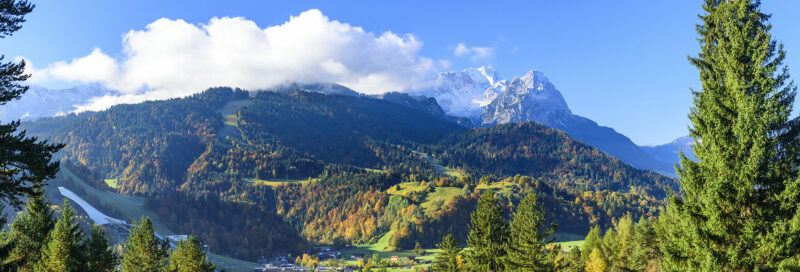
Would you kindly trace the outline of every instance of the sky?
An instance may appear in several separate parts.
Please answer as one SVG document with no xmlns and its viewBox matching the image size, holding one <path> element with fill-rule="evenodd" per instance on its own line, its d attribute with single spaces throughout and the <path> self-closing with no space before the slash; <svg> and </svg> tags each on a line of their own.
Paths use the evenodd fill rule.
<svg viewBox="0 0 800 272">
<path fill-rule="evenodd" d="M 690 88 L 699 88 L 698 72 L 685 59 L 699 51 L 694 26 L 701 10 L 699 1 L 307 1 L 99 1 L 77 0 L 73 1 L 33 1 L 37 6 L 19 32 L 0 41 L 0 52 L 10 58 L 23 58 L 32 64 L 33 80 L 51 88 L 97 80 L 120 90 L 124 94 L 98 103 L 136 102 L 142 99 L 141 89 L 146 86 L 155 90 L 146 95 L 158 98 L 171 97 L 204 88 L 203 84 L 236 84 L 246 88 L 276 83 L 289 78 L 338 81 L 368 93 L 413 86 L 432 73 L 488 65 L 498 70 L 503 77 L 520 76 L 532 68 L 544 72 L 563 95 L 573 112 L 615 129 L 641 145 L 660 144 L 687 134 L 687 114 L 691 104 Z M 800 23 L 800 1 L 774 0 L 763 3 L 762 10 L 772 14 L 773 36 L 786 46 L 789 70 L 800 65 L 800 37 L 796 31 Z"/>
</svg>

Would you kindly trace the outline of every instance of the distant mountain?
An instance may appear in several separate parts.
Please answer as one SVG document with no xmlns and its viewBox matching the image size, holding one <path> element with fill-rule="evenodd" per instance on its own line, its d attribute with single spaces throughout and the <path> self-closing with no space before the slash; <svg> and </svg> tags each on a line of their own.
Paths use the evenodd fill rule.
<svg viewBox="0 0 800 272">
<path fill-rule="evenodd" d="M 695 160 L 696 158 L 693 152 L 692 145 L 694 144 L 694 140 L 688 136 L 683 136 L 665 144 L 654 146 L 641 146 L 642 149 L 653 157 L 666 163 L 673 165 L 679 163 L 679 155 L 682 150 L 689 159 Z"/>
<path fill-rule="evenodd" d="M 376 98 L 397 104 L 411 108 L 420 111 L 429 113 L 440 118 L 454 122 L 465 127 L 474 127 L 473 123 L 469 118 L 461 117 L 457 117 L 446 114 L 435 98 L 423 96 L 413 96 L 406 93 L 392 92 L 387 93 L 375 96 Z"/>
<path fill-rule="evenodd" d="M 405 91 L 411 94 L 421 96 L 434 97 L 447 114 L 455 116 L 471 118 L 476 124 L 480 124 L 480 116 L 485 109 L 487 105 L 493 101 L 505 86 L 505 80 L 501 79 L 498 73 L 494 70 L 488 67 L 481 67 L 468 69 L 458 72 L 446 72 L 437 74 L 429 84 L 422 88 Z"/>
<path fill-rule="evenodd" d="M 67 114 L 77 109 L 77 106 L 84 105 L 90 102 L 91 98 L 117 94 L 117 91 L 110 90 L 100 85 L 95 84 L 91 85 L 82 85 L 66 89 L 50 89 L 38 86 L 33 86 L 17 100 L 11 101 L 0 108 L 0 120 L 6 122 L 17 120 L 35 120 L 41 118 Z"/>
<path fill-rule="evenodd" d="M 672 175 L 674 160 L 665 159 L 664 148 L 636 146 L 630 139 L 608 127 L 601 126 L 589 119 L 573 114 L 561 94 L 542 72 L 532 70 L 523 76 L 510 79 L 503 79 L 498 72 L 489 67 L 480 67 L 459 71 L 439 73 L 424 87 L 399 93 L 388 93 L 374 97 L 407 107 L 422 111 L 466 127 L 485 126 L 515 122 L 535 121 L 565 132 L 572 137 L 596 147 L 605 152 L 639 168 L 657 171 L 664 174 Z M 19 119 L 29 120 L 69 113 L 77 109 L 77 106 L 87 104 L 92 98 L 117 93 L 97 85 L 85 85 L 63 90 L 54 90 L 38 87 L 34 87 L 20 99 L 0 108 L 0 120 L 7 121 Z M 303 91 L 330 95 L 365 96 L 346 87 L 336 84 L 307 84 L 291 83 L 265 90 L 276 92 L 286 92 Z"/>
<path fill-rule="evenodd" d="M 501 79 L 497 72 L 487 67 L 467 69 L 459 72 L 450 72 L 442 73 L 434 77 L 432 85 L 408 92 L 416 94 L 430 96 L 437 99 L 447 114 L 468 118 L 481 125 L 488 126 L 513 122 L 535 121 L 565 132 L 572 137 L 591 145 L 638 168 L 656 171 L 672 175 L 673 169 L 670 163 L 657 159 L 632 142 L 629 138 L 608 127 L 601 126 L 589 119 L 573 114 L 561 94 L 542 72 L 530 71 L 525 75 L 511 79 Z"/>
</svg>

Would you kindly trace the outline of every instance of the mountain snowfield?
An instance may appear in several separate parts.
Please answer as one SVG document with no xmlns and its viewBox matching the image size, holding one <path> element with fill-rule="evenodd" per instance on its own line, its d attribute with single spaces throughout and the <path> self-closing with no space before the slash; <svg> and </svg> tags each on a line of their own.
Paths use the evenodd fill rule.
<svg viewBox="0 0 800 272">
<path fill-rule="evenodd" d="M 589 144 L 636 167 L 656 171 L 663 174 L 674 176 L 674 160 L 672 156 L 666 155 L 653 156 L 662 153 L 670 154 L 679 152 L 669 148 L 682 148 L 677 145 L 667 145 L 656 147 L 639 147 L 627 137 L 608 127 L 601 126 L 589 119 L 572 113 L 563 97 L 552 82 L 540 71 L 532 70 L 522 76 L 506 79 L 500 77 L 498 72 L 488 67 L 466 69 L 459 72 L 449 72 L 441 73 L 434 77 L 433 84 L 424 88 L 408 91 L 413 94 L 433 97 L 438 101 L 447 114 L 468 118 L 475 124 L 486 126 L 514 122 L 535 121 L 565 132 L 572 137 Z"/>
<path fill-rule="evenodd" d="M 590 119 L 573 114 L 561 93 L 542 71 L 532 70 L 525 74 L 510 79 L 501 77 L 499 73 L 490 67 L 485 66 L 457 71 L 444 72 L 434 75 L 428 83 L 419 88 L 402 91 L 412 97 L 399 96 L 395 92 L 378 97 L 384 99 L 397 101 L 413 99 L 417 105 L 425 105 L 430 109 L 441 107 L 445 114 L 450 116 L 461 125 L 488 126 L 513 122 L 535 121 L 564 132 L 574 138 L 587 143 L 638 168 L 652 170 L 666 175 L 675 176 L 674 165 L 678 160 L 678 153 L 682 150 L 692 158 L 690 139 L 686 136 L 667 144 L 656 146 L 637 146 L 627 137 L 611 128 L 599 125 Z M 87 104 L 94 98 L 117 93 L 98 84 L 77 86 L 69 89 L 55 90 L 34 86 L 18 100 L 10 102 L 0 108 L 0 119 L 4 122 L 15 120 L 31 120 L 65 114 L 75 111 L 79 106 Z M 342 86 L 333 84 L 311 84 L 309 85 L 296 85 L 301 89 L 324 93 L 346 95 L 358 95 L 354 91 Z M 436 100 L 425 102 L 424 97 L 431 97 Z M 431 103 L 439 105 L 431 107 Z M 427 109 L 435 114 L 435 110 Z"/>
</svg>

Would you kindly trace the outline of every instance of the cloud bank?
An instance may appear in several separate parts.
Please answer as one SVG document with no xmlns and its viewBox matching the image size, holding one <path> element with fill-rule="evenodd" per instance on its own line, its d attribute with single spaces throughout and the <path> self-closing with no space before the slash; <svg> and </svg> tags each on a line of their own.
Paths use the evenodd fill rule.
<svg viewBox="0 0 800 272">
<path fill-rule="evenodd" d="M 280 25 L 261 28 L 254 22 L 240 17 L 213 18 L 207 24 L 195 25 L 182 20 L 160 19 L 146 26 L 145 30 L 132 30 L 124 36 L 122 58 L 113 58 L 96 47 L 89 55 L 66 62 L 56 62 L 38 70 L 29 63 L 32 84 L 62 81 L 90 83 L 99 82 L 109 88 L 119 90 L 121 94 L 96 98 L 88 105 L 80 106 L 79 110 L 101 110 L 116 104 L 186 96 L 213 86 L 233 86 L 253 90 L 267 88 L 288 82 L 314 83 L 319 82 L 338 83 L 363 93 L 378 93 L 405 89 L 420 83 L 447 63 L 418 55 L 423 43 L 410 34 L 400 35 L 388 31 L 378 34 L 365 31 L 361 28 L 330 19 L 317 10 L 308 10 Z"/>
<path fill-rule="evenodd" d="M 494 47 L 486 47 L 478 46 L 468 47 L 463 43 L 459 43 L 455 48 L 453 52 L 454 56 L 459 57 L 466 56 L 470 56 L 473 61 L 479 61 L 477 60 L 487 59 L 491 58 L 494 54 Z"/>
</svg>

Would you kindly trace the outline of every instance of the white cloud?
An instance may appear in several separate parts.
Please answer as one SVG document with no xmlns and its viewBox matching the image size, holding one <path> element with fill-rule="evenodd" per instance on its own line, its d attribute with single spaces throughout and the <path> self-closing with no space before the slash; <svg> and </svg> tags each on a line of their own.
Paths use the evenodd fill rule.
<svg viewBox="0 0 800 272">
<path fill-rule="evenodd" d="M 459 57 L 466 56 L 470 56 L 473 61 L 476 61 L 488 59 L 492 57 L 494 53 L 494 47 L 482 47 L 478 46 L 468 47 L 463 43 L 459 43 L 455 48 L 453 52 L 454 56 Z"/>
<path fill-rule="evenodd" d="M 454 54 L 456 57 L 460 57 L 464 55 L 466 55 L 470 53 L 470 49 L 466 47 L 467 46 L 463 43 L 459 43 L 455 49 L 454 50 Z"/>
<path fill-rule="evenodd" d="M 110 88 L 119 90 L 121 95 L 95 98 L 89 105 L 82 106 L 80 110 L 100 110 L 119 103 L 135 103 L 150 99 L 161 99 L 185 96 L 213 86 L 233 86 L 253 90 L 272 87 L 287 82 L 326 82 L 339 83 L 364 93 L 377 93 L 405 89 L 421 82 L 448 62 L 436 61 L 418 55 L 423 43 L 410 34 L 400 35 L 388 31 L 378 34 L 367 32 L 361 28 L 330 19 L 317 10 L 308 10 L 280 25 L 261 28 L 254 22 L 243 18 L 214 18 L 204 25 L 191 24 L 182 20 L 160 19 L 146 26 L 145 30 L 132 30 L 124 36 L 122 57 L 114 59 L 96 48 L 87 56 L 67 62 L 57 62 L 39 70 L 32 68 L 31 82 L 41 84 L 56 81 L 99 82 Z"/>
</svg>

